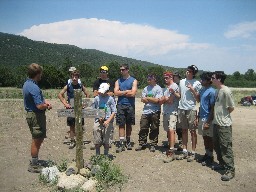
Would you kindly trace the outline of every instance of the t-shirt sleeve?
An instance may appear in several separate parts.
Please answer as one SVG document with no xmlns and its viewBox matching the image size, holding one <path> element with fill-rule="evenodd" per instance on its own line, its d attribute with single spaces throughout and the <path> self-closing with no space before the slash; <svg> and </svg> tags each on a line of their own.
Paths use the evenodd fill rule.
<svg viewBox="0 0 256 192">
<path fill-rule="evenodd" d="M 161 98 L 163 95 L 163 91 L 161 87 L 160 86 L 157 90 L 155 98 Z"/>
<path fill-rule="evenodd" d="M 210 105 L 214 105 L 215 103 L 215 97 L 216 93 L 215 95 L 215 90 L 211 92 L 210 97 Z"/>
<path fill-rule="evenodd" d="M 145 87 L 142 92 L 142 98 L 146 97 L 147 93 L 147 89 Z"/>
<path fill-rule="evenodd" d="M 226 108 L 230 107 L 234 107 L 234 102 L 233 95 L 231 91 L 229 91 L 225 93 L 226 95 Z"/>
<path fill-rule="evenodd" d="M 115 102 L 113 98 L 111 96 L 110 101 L 110 105 L 111 113 L 114 113 L 112 112 L 116 113 L 117 111 Z"/>
<path fill-rule="evenodd" d="M 94 83 L 93 86 L 93 91 L 98 90 L 100 85 L 99 80 L 98 78 Z"/>
<path fill-rule="evenodd" d="M 43 103 L 44 103 L 44 98 L 43 98 L 41 90 L 38 88 L 33 88 L 35 89 L 31 89 L 30 93 L 34 101 L 35 105 L 39 105 Z"/>
<path fill-rule="evenodd" d="M 114 90 L 115 82 L 111 80 L 109 82 L 110 86 L 109 90 L 110 92 L 114 92 Z"/>
</svg>

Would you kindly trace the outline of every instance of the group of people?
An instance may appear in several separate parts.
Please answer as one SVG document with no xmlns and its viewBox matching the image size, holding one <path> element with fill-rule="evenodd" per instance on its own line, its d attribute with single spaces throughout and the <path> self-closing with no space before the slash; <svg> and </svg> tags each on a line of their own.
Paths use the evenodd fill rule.
<svg viewBox="0 0 256 192">
<path fill-rule="evenodd" d="M 212 73 L 206 72 L 200 75 L 200 81 L 195 79 L 198 69 L 195 65 L 187 66 L 185 79 L 181 79 L 180 73 L 168 71 L 164 72 L 163 76 L 166 86 L 163 90 L 157 83 L 157 77 L 154 73 L 148 74 L 147 79 L 148 85 L 142 90 L 141 101 L 144 105 L 140 121 L 138 145 L 134 150 L 139 151 L 146 149 L 148 144 L 150 145 L 149 152 L 155 152 L 158 142 L 161 111 L 163 116 L 163 128 L 166 132 L 168 143 L 168 147 L 164 161 L 165 163 L 169 163 L 175 159 L 179 160 L 186 159 L 189 163 L 195 159 L 197 140 L 197 128 L 199 135 L 202 135 L 205 149 L 205 155 L 198 161 L 205 165 L 211 166 L 216 170 L 225 170 L 225 173 L 221 176 L 221 180 L 228 181 L 235 176 L 234 158 L 232 148 L 232 120 L 230 114 L 234 109 L 234 102 L 232 93 L 228 87 L 224 85 L 226 76 L 224 72 L 218 71 Z M 131 138 L 132 126 L 135 125 L 135 96 L 137 92 L 137 80 L 129 74 L 129 64 L 121 64 L 120 69 L 121 77 L 113 83 L 108 77 L 108 67 L 104 66 L 100 67 L 100 76 L 95 82 L 93 86 L 93 94 L 94 98 L 93 107 L 97 109 L 105 109 L 105 117 L 95 118 L 93 130 L 94 144 L 96 155 L 101 154 L 100 149 L 103 144 L 104 148 L 104 155 L 108 155 L 110 146 L 113 140 L 114 124 L 114 118 L 119 128 L 119 140 L 117 143 L 116 154 L 127 150 L 132 150 Z M 32 158 L 28 170 L 31 172 L 38 172 L 40 168 L 38 164 L 38 155 L 41 144 L 46 136 L 46 127 L 45 110 L 52 108 L 51 104 L 45 100 L 40 89 L 37 84 L 40 80 L 42 75 L 42 67 L 37 64 L 31 64 L 28 68 L 28 78 L 23 87 L 24 103 L 27 114 L 26 119 L 32 135 L 31 154 Z M 71 78 L 67 84 L 60 92 L 58 96 L 60 100 L 66 108 L 72 108 L 74 101 L 74 89 L 81 89 L 86 97 L 90 96 L 85 87 L 79 79 L 79 71 L 75 70 L 71 70 Z M 69 148 L 74 148 L 75 144 L 75 122 L 74 118 L 67 117 L 67 124 L 70 128 L 70 138 L 71 140 Z M 178 135 L 178 139 L 182 141 L 182 152 L 177 156 L 175 146 L 176 134 Z M 192 151 L 188 153 L 188 130 L 191 135 Z M 219 164 L 213 166 L 213 150 L 215 150 Z M 200 103 L 199 111 L 197 109 L 196 102 Z M 64 97 L 66 92 L 68 100 Z M 212 88 L 212 83 L 216 88 Z M 146 141 L 148 136 L 150 141 Z"/>
</svg>

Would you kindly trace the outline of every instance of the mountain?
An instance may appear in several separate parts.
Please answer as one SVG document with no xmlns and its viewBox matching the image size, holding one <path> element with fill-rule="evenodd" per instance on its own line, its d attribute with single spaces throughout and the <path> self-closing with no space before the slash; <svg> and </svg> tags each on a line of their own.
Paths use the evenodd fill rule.
<svg viewBox="0 0 256 192">
<path fill-rule="evenodd" d="M 114 61 L 121 63 L 135 64 L 143 66 L 159 66 L 149 62 L 128 58 L 106 53 L 98 50 L 92 49 L 82 49 L 73 45 L 62 44 L 48 43 L 40 41 L 35 41 L 22 36 L 4 33 L 0 33 L 0 64 L 8 66 L 26 65 L 30 63 L 49 64 L 58 66 L 63 64 L 67 58 L 75 65 L 84 64 L 90 64 L 94 66 L 98 66 Z"/>
</svg>

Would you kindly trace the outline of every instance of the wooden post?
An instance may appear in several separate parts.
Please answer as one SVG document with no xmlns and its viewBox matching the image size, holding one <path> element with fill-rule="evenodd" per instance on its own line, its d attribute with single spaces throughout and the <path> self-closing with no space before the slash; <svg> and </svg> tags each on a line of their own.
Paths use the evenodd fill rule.
<svg viewBox="0 0 256 192">
<path fill-rule="evenodd" d="M 83 138 L 82 121 L 82 92 L 79 88 L 78 90 L 74 90 L 74 101 L 75 119 L 75 124 L 76 142 L 76 166 L 78 169 L 78 171 L 84 167 L 83 154 Z"/>
</svg>

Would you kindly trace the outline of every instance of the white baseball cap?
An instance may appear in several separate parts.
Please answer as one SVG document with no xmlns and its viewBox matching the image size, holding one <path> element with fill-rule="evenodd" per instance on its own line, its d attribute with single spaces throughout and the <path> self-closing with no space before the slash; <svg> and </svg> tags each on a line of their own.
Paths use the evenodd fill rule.
<svg viewBox="0 0 256 192">
<path fill-rule="evenodd" d="M 69 72 L 72 72 L 76 70 L 76 68 L 74 67 L 70 67 L 69 70 Z"/>
<path fill-rule="evenodd" d="M 107 92 L 109 90 L 110 86 L 108 83 L 101 83 L 100 88 L 99 86 L 98 92 L 103 93 L 103 94 Z"/>
</svg>

